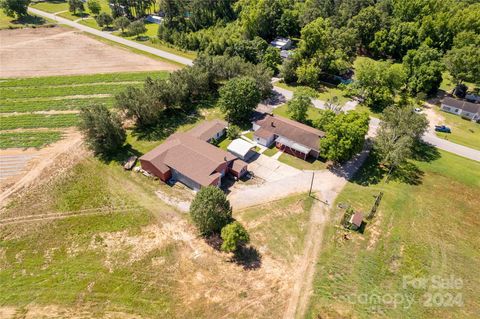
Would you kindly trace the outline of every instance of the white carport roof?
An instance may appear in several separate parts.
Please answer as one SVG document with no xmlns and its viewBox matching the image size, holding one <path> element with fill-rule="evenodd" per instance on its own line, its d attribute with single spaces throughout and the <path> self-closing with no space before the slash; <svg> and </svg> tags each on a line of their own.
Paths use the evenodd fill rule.
<svg viewBox="0 0 480 319">
<path fill-rule="evenodd" d="M 284 145 L 289 147 L 302 153 L 307 154 L 311 151 L 311 149 L 305 146 L 290 140 L 284 137 L 278 137 L 276 140 L 276 142 Z"/>
<path fill-rule="evenodd" d="M 254 145 L 240 138 L 234 140 L 228 145 L 227 150 L 232 153 L 237 154 L 243 157 L 244 156 L 254 147 Z"/>
</svg>

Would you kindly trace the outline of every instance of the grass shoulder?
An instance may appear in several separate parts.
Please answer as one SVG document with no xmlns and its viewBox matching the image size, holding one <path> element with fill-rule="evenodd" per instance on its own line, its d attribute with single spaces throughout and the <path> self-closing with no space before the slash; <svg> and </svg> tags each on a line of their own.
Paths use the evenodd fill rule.
<svg viewBox="0 0 480 319">
<path fill-rule="evenodd" d="M 457 115 L 452 114 L 435 109 L 435 113 L 436 112 L 446 120 L 441 124 L 447 126 L 451 128 L 452 132 L 448 134 L 444 133 L 436 132 L 437 136 L 455 143 L 462 145 L 478 150 L 480 150 L 480 124 L 464 119 Z"/>
</svg>

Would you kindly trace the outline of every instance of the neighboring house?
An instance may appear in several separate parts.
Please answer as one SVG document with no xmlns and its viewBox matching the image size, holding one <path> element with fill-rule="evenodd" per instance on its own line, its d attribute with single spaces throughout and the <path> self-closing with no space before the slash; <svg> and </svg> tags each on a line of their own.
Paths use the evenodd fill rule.
<svg viewBox="0 0 480 319">
<path fill-rule="evenodd" d="M 227 150 L 239 158 L 245 161 L 248 161 L 255 153 L 254 149 L 255 147 L 254 145 L 244 140 L 244 139 L 239 138 L 234 140 L 228 145 Z"/>
<path fill-rule="evenodd" d="M 261 145 L 268 147 L 275 142 L 277 148 L 285 152 L 306 160 L 310 156 L 318 159 L 320 151 L 319 149 L 320 139 L 324 137 L 325 133 L 319 130 L 295 121 L 281 117 L 265 113 L 260 118 L 253 122 L 254 137 L 254 141 Z"/>
<path fill-rule="evenodd" d="M 151 23 L 158 24 L 160 25 L 163 21 L 163 17 L 161 17 L 157 15 L 148 15 L 145 19 L 146 21 Z"/>
<path fill-rule="evenodd" d="M 441 109 L 446 112 L 452 113 L 468 119 L 470 120 L 480 122 L 480 104 L 477 104 L 463 100 L 447 97 L 443 99 L 441 105 Z"/>
<path fill-rule="evenodd" d="M 212 142 L 219 139 L 225 135 L 227 126 L 227 122 L 220 120 L 215 120 L 211 121 L 206 121 L 198 125 L 189 131 L 187 132 L 191 135 L 197 138 L 207 142 Z"/>
<path fill-rule="evenodd" d="M 293 43 L 291 39 L 280 37 L 278 37 L 269 44 L 279 49 L 280 50 L 288 50 L 292 48 Z"/>
<path fill-rule="evenodd" d="M 225 128 L 220 128 L 218 121 L 212 121 L 216 123 L 206 122 L 186 133 L 177 133 L 172 135 L 162 144 L 153 150 L 140 157 L 140 162 L 143 169 L 165 182 L 171 180 L 178 181 L 195 190 L 208 186 L 221 186 L 222 178 L 229 173 L 238 178 L 242 177 L 247 171 L 247 163 L 239 159 L 235 156 L 221 149 L 216 147 L 208 142 L 217 138 L 224 133 Z M 208 131 L 213 135 L 207 136 Z"/>
</svg>

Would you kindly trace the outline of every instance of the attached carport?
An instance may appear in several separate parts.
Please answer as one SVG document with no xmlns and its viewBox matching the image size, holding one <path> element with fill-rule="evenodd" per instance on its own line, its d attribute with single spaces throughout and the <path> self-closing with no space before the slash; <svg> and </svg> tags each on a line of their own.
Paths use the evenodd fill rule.
<svg viewBox="0 0 480 319">
<path fill-rule="evenodd" d="M 311 148 L 309 148 L 303 145 L 290 140 L 284 137 L 278 137 L 276 140 L 277 149 L 278 148 L 285 152 L 305 160 L 310 152 L 311 152 Z"/>
</svg>

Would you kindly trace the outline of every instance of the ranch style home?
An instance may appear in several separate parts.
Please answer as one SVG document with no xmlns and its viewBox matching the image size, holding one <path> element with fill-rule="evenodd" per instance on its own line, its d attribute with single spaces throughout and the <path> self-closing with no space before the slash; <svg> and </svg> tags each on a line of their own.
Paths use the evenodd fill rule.
<svg viewBox="0 0 480 319">
<path fill-rule="evenodd" d="M 226 123 L 222 121 L 211 121 L 205 122 L 185 133 L 176 133 L 172 135 L 162 144 L 151 151 L 140 157 L 141 168 L 154 175 L 164 182 L 172 181 L 179 181 L 194 190 L 198 191 L 201 187 L 212 186 L 221 186 L 223 177 L 229 173 L 238 178 L 242 177 L 247 171 L 247 163 L 246 163 L 232 154 L 221 149 L 209 143 L 210 141 L 218 139 L 225 134 L 226 127 Z"/>
<path fill-rule="evenodd" d="M 443 111 L 455 114 L 472 121 L 480 122 L 480 104 L 477 104 L 463 100 L 447 97 L 442 100 L 441 107 Z"/>
<path fill-rule="evenodd" d="M 321 138 L 325 137 L 325 132 L 319 130 L 298 122 L 282 117 L 265 113 L 252 123 L 254 132 L 254 141 L 261 145 L 268 147 L 274 143 L 277 148 L 285 152 L 305 160 L 309 157 L 318 158 L 320 152 L 319 147 Z"/>
</svg>

